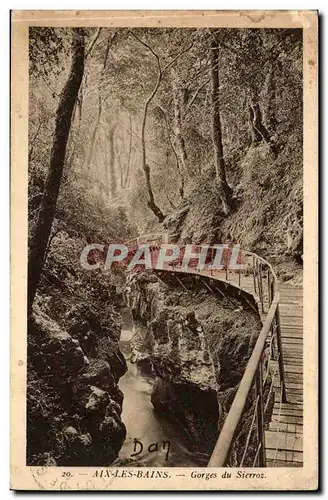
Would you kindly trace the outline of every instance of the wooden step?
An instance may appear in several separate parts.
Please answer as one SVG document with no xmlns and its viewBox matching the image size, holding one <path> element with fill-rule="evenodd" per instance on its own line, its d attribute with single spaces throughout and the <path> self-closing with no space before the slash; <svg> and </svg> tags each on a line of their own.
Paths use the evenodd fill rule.
<svg viewBox="0 0 328 500">
<path fill-rule="evenodd" d="M 284 363 L 298 365 L 302 366 L 303 364 L 303 358 L 301 357 L 293 356 L 284 352 L 283 353 L 283 357 Z"/>
<path fill-rule="evenodd" d="M 286 387 L 288 383 L 295 383 L 302 382 L 303 377 L 301 376 L 303 375 L 289 372 L 285 372 Z"/>
<path fill-rule="evenodd" d="M 285 287 L 281 287 L 280 289 L 280 293 L 281 297 L 288 296 L 286 297 L 302 298 L 303 296 L 303 290 L 289 287 L 290 288 Z"/>
<path fill-rule="evenodd" d="M 301 391 L 294 389 L 288 389 L 288 387 L 286 388 L 287 392 L 287 402 L 291 404 L 303 405 L 303 393 L 302 389 Z"/>
<path fill-rule="evenodd" d="M 297 356 L 296 355 L 294 356 L 290 354 L 283 352 L 283 359 L 285 364 L 285 362 L 288 364 L 303 365 L 303 357 Z"/>
<path fill-rule="evenodd" d="M 303 324 L 303 311 L 299 311 L 292 309 L 288 308 L 281 308 L 280 311 L 280 315 L 283 320 L 287 324 L 294 319 L 296 324 Z"/>
<path fill-rule="evenodd" d="M 303 328 L 298 329 L 294 327 L 289 329 L 287 328 L 283 328 L 282 326 L 281 333 L 282 338 L 287 337 L 292 337 L 297 336 L 295 337 L 303 338 L 303 333 L 304 335 Z"/>
<path fill-rule="evenodd" d="M 303 359 L 303 350 L 301 347 L 293 346 L 294 347 L 288 346 L 283 346 L 283 351 L 284 355 L 288 356 L 292 358 L 294 357 L 295 358 Z"/>
<path fill-rule="evenodd" d="M 296 404 L 302 404 L 303 402 L 303 394 L 292 393 L 292 392 L 287 389 L 287 398 L 288 402 Z"/>
<path fill-rule="evenodd" d="M 303 333 L 303 325 L 298 325 L 295 323 L 287 324 L 281 323 L 281 332 L 282 334 L 297 333 Z"/>
<path fill-rule="evenodd" d="M 303 453 L 298 451 L 278 450 L 278 451 L 271 449 L 267 449 L 266 452 L 266 456 L 267 460 L 275 460 L 275 459 L 280 461 L 291 462 L 302 464 L 303 462 Z"/>
<path fill-rule="evenodd" d="M 288 432 L 265 431 L 265 446 L 267 450 L 272 449 L 274 450 L 278 448 L 279 451 L 284 450 L 290 451 L 294 451 L 303 452 L 303 438 L 302 434 L 296 434 Z"/>
<path fill-rule="evenodd" d="M 298 344 L 301 346 L 303 346 L 303 341 L 302 337 L 288 337 L 282 336 L 282 345 L 294 344 Z"/>
<path fill-rule="evenodd" d="M 297 424 L 288 423 L 276 422 L 272 422 L 269 426 L 269 430 L 272 431 L 277 431 L 289 433 L 296 433 L 302 435 L 303 431 L 303 425 Z"/>
<path fill-rule="evenodd" d="M 267 459 L 266 462 L 266 467 L 275 467 L 279 468 L 286 467 L 301 467 L 303 466 L 302 462 L 294 462 L 290 461 L 290 462 L 282 460 L 273 460 Z"/>
<path fill-rule="evenodd" d="M 283 403 L 277 402 L 274 404 L 278 406 L 283 410 L 287 409 L 290 410 L 303 411 L 303 405 L 287 403 Z"/>
<path fill-rule="evenodd" d="M 276 422 L 278 421 L 282 423 L 293 423 L 303 425 L 303 416 L 299 416 L 283 415 L 273 414 L 272 417 L 272 422 Z M 278 418 L 279 415 L 279 420 Z"/>
<path fill-rule="evenodd" d="M 284 367 L 285 369 L 285 373 L 287 372 L 292 373 L 303 374 L 303 367 L 296 364 L 288 364 L 288 362 L 286 362 Z"/>
<path fill-rule="evenodd" d="M 298 380 L 298 382 L 287 382 L 286 385 L 287 390 L 300 390 L 303 394 L 303 386 L 302 381 Z M 279 382 L 278 380 L 277 383 Z"/>
<path fill-rule="evenodd" d="M 290 394 L 298 395 L 302 396 L 303 394 L 303 388 L 301 384 L 299 387 L 291 387 L 291 385 L 297 385 L 296 383 L 292 384 L 290 383 L 286 383 L 286 388 L 288 396 Z M 275 381 L 274 387 L 277 393 L 280 387 L 280 383 L 279 381 Z"/>
<path fill-rule="evenodd" d="M 278 402 L 277 406 L 274 406 L 273 411 L 273 416 L 278 416 L 280 413 L 280 417 L 281 416 L 303 417 L 303 408 L 298 409 L 290 408 L 279 408 L 279 404 Z"/>
<path fill-rule="evenodd" d="M 281 330 L 284 331 L 295 331 L 299 332 L 299 331 L 303 332 L 303 324 L 301 323 L 297 323 L 296 321 L 294 322 L 289 322 L 291 323 L 285 322 L 281 322 Z"/>
<path fill-rule="evenodd" d="M 284 360 L 284 369 L 286 374 L 286 372 L 288 373 L 303 374 L 303 368 L 301 365 L 289 363 L 287 365 L 286 360 Z M 271 361 L 270 364 L 270 368 L 274 371 L 277 366 L 277 362 L 275 361 Z"/>
</svg>

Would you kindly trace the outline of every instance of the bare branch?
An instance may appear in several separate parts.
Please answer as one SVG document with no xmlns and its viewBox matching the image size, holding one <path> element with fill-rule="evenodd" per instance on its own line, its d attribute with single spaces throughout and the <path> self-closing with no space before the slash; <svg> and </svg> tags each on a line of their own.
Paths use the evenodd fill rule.
<svg viewBox="0 0 328 500">
<path fill-rule="evenodd" d="M 39 123 L 35 134 L 33 138 L 30 142 L 31 145 L 28 154 L 28 160 L 31 161 L 33 154 L 35 142 L 39 134 L 41 127 L 43 124 L 43 120 L 41 119 Z"/>
<path fill-rule="evenodd" d="M 172 140 L 171 137 L 171 128 L 169 123 L 169 119 L 166 110 L 161 106 L 159 106 L 159 110 L 160 110 L 164 118 L 167 132 L 168 140 L 175 157 L 176 161 L 176 167 L 178 172 L 181 179 L 181 185 L 179 189 L 180 194 L 182 199 L 184 196 L 184 178 L 180 168 L 178 155 Z"/>
<path fill-rule="evenodd" d="M 153 54 L 156 59 L 157 63 L 158 71 L 157 79 L 154 87 L 150 95 L 146 100 L 144 107 L 142 122 L 141 135 L 142 157 L 142 169 L 143 169 L 146 181 L 146 185 L 149 199 L 147 203 L 149 207 L 161 223 L 165 217 L 161 209 L 157 205 L 155 201 L 153 192 L 151 184 L 150 173 L 150 168 L 147 162 L 146 154 L 145 133 L 148 109 L 150 103 L 156 94 L 160 84 L 162 77 L 162 71 L 160 61 L 158 56 L 149 45 L 144 42 L 131 31 L 129 32 L 144 46 Z"/>
<path fill-rule="evenodd" d="M 193 43 L 178 53 L 174 59 L 163 68 L 163 72 L 172 66 L 177 60 L 180 57 L 185 53 L 190 50 L 193 46 Z"/>
<path fill-rule="evenodd" d="M 91 41 L 86 51 L 85 58 L 87 58 L 90 54 L 95 44 L 98 39 L 102 28 L 98 28 Z"/>
<path fill-rule="evenodd" d="M 104 71 L 106 67 L 107 62 L 110 48 L 112 45 L 117 35 L 117 32 L 115 32 L 112 36 L 108 38 L 107 44 L 104 61 L 103 66 L 102 72 L 103 71 Z"/>
<path fill-rule="evenodd" d="M 193 97 L 190 100 L 187 105 L 187 109 L 192 106 L 192 105 L 196 98 L 199 92 L 209 83 L 210 83 L 211 79 L 209 78 L 199 86 L 194 93 Z"/>
</svg>

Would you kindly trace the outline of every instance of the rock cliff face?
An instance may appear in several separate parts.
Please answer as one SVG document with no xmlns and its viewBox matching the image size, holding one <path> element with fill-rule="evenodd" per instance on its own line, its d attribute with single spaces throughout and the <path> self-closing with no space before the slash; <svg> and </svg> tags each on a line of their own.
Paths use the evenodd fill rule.
<svg viewBox="0 0 328 500">
<path fill-rule="evenodd" d="M 225 418 L 261 327 L 260 316 L 239 298 L 210 293 L 203 280 L 194 276 L 179 275 L 179 282 L 169 273 L 162 272 L 159 277 L 145 273 L 133 276 L 128 281 L 126 289 L 126 298 L 132 312 L 135 328 L 135 333 L 132 343 L 132 360 L 152 371 L 156 377 L 152 397 L 152 402 L 156 410 L 181 423 L 194 442 L 196 451 L 209 454 L 215 444 L 219 430 Z"/>
<path fill-rule="evenodd" d="M 163 226 L 169 237 L 169 241 L 180 243 L 232 243 L 239 244 L 242 249 L 252 251 L 272 262 L 282 282 L 302 276 L 303 262 L 303 189 L 302 158 L 302 134 L 289 135 L 286 145 L 276 158 L 268 150 L 266 144 L 252 146 L 242 154 L 238 162 L 226 167 L 230 177 L 229 183 L 233 188 L 234 198 L 231 212 L 227 217 L 223 212 L 214 177 L 210 172 L 204 173 L 197 185 L 164 220 Z M 294 279 L 296 285 L 298 280 Z"/>
<path fill-rule="evenodd" d="M 112 463 L 116 458 L 126 435 L 125 427 L 121 420 L 123 395 L 116 384 L 126 370 L 125 361 L 118 348 L 120 327 L 117 316 L 108 314 L 109 320 L 106 328 L 100 324 L 95 315 L 84 305 L 74 305 L 61 321 L 60 325 L 35 305 L 33 314 L 29 321 L 28 342 L 27 418 L 28 447 L 27 452 L 27 464 L 32 465 L 88 465 L 103 466 Z"/>
</svg>

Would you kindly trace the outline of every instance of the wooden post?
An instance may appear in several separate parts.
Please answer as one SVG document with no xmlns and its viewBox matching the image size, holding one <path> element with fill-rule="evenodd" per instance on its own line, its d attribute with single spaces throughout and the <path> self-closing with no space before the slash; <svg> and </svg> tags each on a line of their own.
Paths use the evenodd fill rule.
<svg viewBox="0 0 328 500">
<path fill-rule="evenodd" d="M 275 354 L 275 348 L 278 355 L 278 348 L 275 336 L 275 329 L 276 321 L 274 316 L 271 326 L 271 331 L 272 341 L 273 351 Z M 273 302 L 274 298 L 275 290 L 275 285 L 274 280 L 271 281 L 270 290 L 271 299 Z"/>
<path fill-rule="evenodd" d="M 261 296 L 261 289 L 260 285 L 259 268 L 260 267 L 259 264 L 258 259 L 256 259 L 256 279 L 257 283 L 258 295 L 260 299 L 262 305 Z"/>
<path fill-rule="evenodd" d="M 287 402 L 286 387 L 286 381 L 285 376 L 284 365 L 282 345 L 281 335 L 280 320 L 279 306 L 277 306 L 276 315 L 275 313 L 276 330 L 277 348 L 279 357 L 278 360 L 279 366 L 280 382 L 282 390 L 282 402 Z"/>
<path fill-rule="evenodd" d="M 242 270 L 238 269 L 238 282 L 239 288 L 241 285 L 241 271 Z"/>
<path fill-rule="evenodd" d="M 262 313 L 264 313 L 264 303 L 263 288 L 262 271 L 262 264 L 260 261 L 259 266 L 259 281 L 260 295 L 261 305 Z"/>
<path fill-rule="evenodd" d="M 257 261 L 257 278 L 258 290 L 258 294 L 261 302 L 262 304 L 261 295 L 261 291 L 260 274 L 260 263 L 261 262 Z"/>
<path fill-rule="evenodd" d="M 210 275 L 213 276 L 214 272 L 212 265 L 213 267 L 214 257 L 214 249 L 212 246 L 210 252 L 211 257 L 210 266 L 211 266 L 210 269 Z"/>
<path fill-rule="evenodd" d="M 263 386 L 262 361 L 260 361 L 257 371 L 256 378 L 256 393 L 259 398 L 257 404 L 257 423 L 258 437 L 258 441 L 261 445 L 259 453 L 259 467 L 266 467 L 265 438 L 265 428 L 264 407 L 263 390 Z"/>
<path fill-rule="evenodd" d="M 257 293 L 256 284 L 256 260 L 254 255 L 253 257 L 253 281 L 254 291 L 255 295 Z"/>
<path fill-rule="evenodd" d="M 274 280 L 273 281 L 272 279 L 270 288 L 271 300 L 271 304 L 274 298 L 275 289 L 274 286 Z"/>
<path fill-rule="evenodd" d="M 270 308 L 272 301 L 271 289 L 270 274 L 270 269 L 268 268 L 267 280 L 268 296 L 268 309 Z"/>
</svg>

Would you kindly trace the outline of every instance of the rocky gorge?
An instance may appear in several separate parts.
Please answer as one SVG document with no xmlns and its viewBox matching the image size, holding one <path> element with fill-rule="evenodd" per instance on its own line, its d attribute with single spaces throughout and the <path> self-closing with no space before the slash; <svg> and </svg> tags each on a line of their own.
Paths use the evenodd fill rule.
<svg viewBox="0 0 328 500">
<path fill-rule="evenodd" d="M 30 465 L 122 465 L 131 461 L 125 459 L 128 442 L 126 424 L 132 426 L 138 436 L 142 425 L 140 418 L 146 419 L 153 428 L 146 430 L 145 434 L 178 440 L 178 449 L 174 449 L 168 465 L 184 464 L 193 455 L 192 463 L 206 465 L 230 406 L 261 327 L 261 323 L 255 301 L 245 301 L 232 286 L 204 277 L 172 274 L 164 271 L 135 273 L 128 276 L 123 293 L 124 307 L 128 306 L 134 325 L 128 343 L 128 356 L 120 338 L 124 333 L 120 311 L 122 304 L 120 296 L 103 303 L 102 311 L 93 309 L 85 303 L 74 303 L 61 312 L 56 320 L 48 315 L 44 297 L 40 297 L 29 320 L 28 353 L 28 438 L 27 460 Z M 245 438 L 245 426 L 241 426 L 235 445 L 238 457 Z M 120 382 L 129 368 L 130 376 L 124 384 Z M 142 465 L 151 458 L 142 458 Z M 124 404 L 127 410 L 121 416 Z M 126 450 L 120 455 L 123 444 Z"/>
<path fill-rule="evenodd" d="M 261 328 L 261 321 L 256 309 L 255 301 L 248 303 L 236 294 L 233 289 L 227 290 L 224 283 L 197 276 L 179 275 L 179 279 L 170 273 L 162 272 L 156 275 L 145 272 L 130 277 L 125 290 L 126 300 L 132 314 L 135 331 L 131 344 L 132 352 L 131 358 L 141 369 L 152 373 L 155 379 L 151 396 L 151 401 L 156 411 L 174 421 L 179 422 L 188 434 L 194 453 L 209 457 L 229 409 L 248 360 Z M 236 450 L 232 450 L 232 457 L 239 453 L 245 440 L 245 426 L 241 426 L 235 444 Z M 246 409 L 243 424 L 249 417 Z"/>
<path fill-rule="evenodd" d="M 41 287 L 28 321 L 27 370 L 27 465 L 94 466 L 108 465 L 116 459 L 126 436 L 126 430 L 121 418 L 123 396 L 117 382 L 127 369 L 125 360 L 119 348 L 119 340 L 121 332 L 121 319 L 112 285 L 104 280 L 84 283 L 84 296 L 78 293 L 80 282 L 76 285 L 76 272 L 72 266 L 62 269 L 58 255 L 50 255 L 43 277 Z M 61 270 L 61 288 L 58 290 L 58 277 Z"/>
<path fill-rule="evenodd" d="M 180 246 L 226 244 L 256 253 L 272 264 L 279 280 L 301 286 L 303 266 L 303 109 L 302 105 L 303 87 L 303 35 L 301 29 L 256 29 L 132 28 L 34 28 L 29 30 L 28 274 L 27 389 L 27 465 L 74 465 L 104 466 L 128 464 L 135 437 L 143 445 L 178 437 L 179 432 L 163 431 L 168 421 L 174 422 L 186 437 L 188 453 L 177 457 L 171 446 L 169 466 L 190 465 L 197 456 L 205 466 L 231 405 L 262 325 L 257 304 L 251 295 L 209 277 L 155 271 L 130 274 L 123 265 L 106 268 L 109 246 L 141 241 L 158 244 L 158 239 L 146 235 L 166 235 L 163 240 Z M 254 396 L 250 392 L 227 465 L 240 464 L 254 408 Z M 128 306 L 133 325 L 123 325 Z M 160 466 L 153 461 L 136 463 Z M 252 454 L 252 439 L 246 446 Z M 153 425 L 151 433 L 144 423 Z"/>
</svg>

